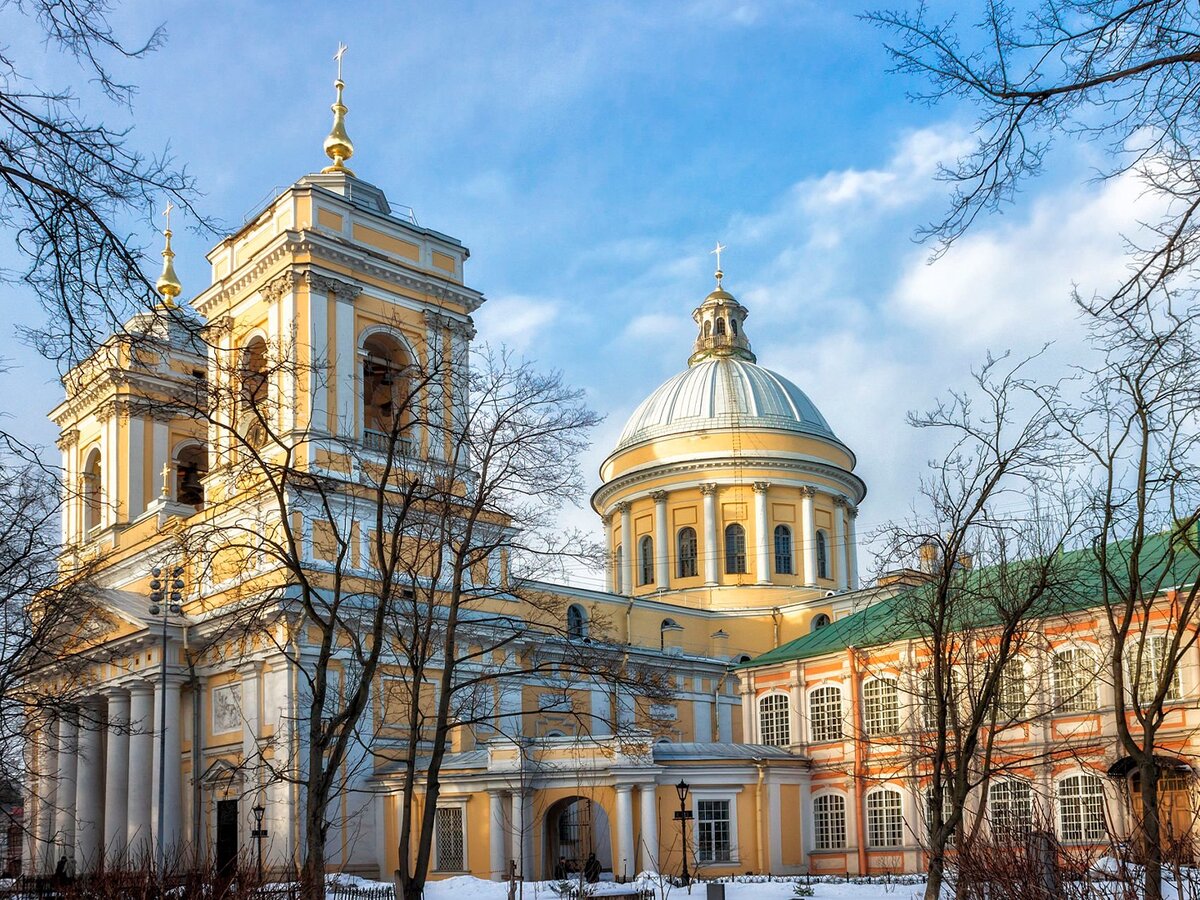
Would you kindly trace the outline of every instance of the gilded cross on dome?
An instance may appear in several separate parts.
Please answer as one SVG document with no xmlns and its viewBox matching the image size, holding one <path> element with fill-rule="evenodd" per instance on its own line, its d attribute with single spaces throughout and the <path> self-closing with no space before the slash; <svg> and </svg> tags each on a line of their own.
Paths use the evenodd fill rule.
<svg viewBox="0 0 1200 900">
<path fill-rule="evenodd" d="M 721 265 L 721 254 L 727 247 L 718 241 L 713 249 L 710 253 L 716 255 L 716 268 L 715 275 L 718 288 L 721 287 L 721 282 L 723 277 L 723 273 Z"/>
<path fill-rule="evenodd" d="M 348 48 L 344 43 L 339 42 L 338 49 L 333 58 L 337 63 L 337 80 L 342 82 L 342 59 Z"/>
</svg>

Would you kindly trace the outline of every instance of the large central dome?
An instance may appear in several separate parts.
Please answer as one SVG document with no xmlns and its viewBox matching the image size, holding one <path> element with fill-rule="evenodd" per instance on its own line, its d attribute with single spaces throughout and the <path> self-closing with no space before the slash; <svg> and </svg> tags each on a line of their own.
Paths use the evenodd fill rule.
<svg viewBox="0 0 1200 900">
<path fill-rule="evenodd" d="M 665 382 L 640 404 L 628 420 L 616 446 L 616 451 L 646 440 L 653 440 L 672 434 L 712 428 L 741 428 L 791 431 L 837 440 L 822 414 L 800 388 L 782 376 L 746 359 L 729 356 L 713 356 L 693 363 L 688 369 Z"/>
</svg>

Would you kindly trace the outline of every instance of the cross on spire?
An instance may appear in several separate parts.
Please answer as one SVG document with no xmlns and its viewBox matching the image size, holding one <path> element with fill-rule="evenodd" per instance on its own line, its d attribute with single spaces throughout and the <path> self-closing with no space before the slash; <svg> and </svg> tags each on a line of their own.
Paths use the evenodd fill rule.
<svg viewBox="0 0 1200 900">
<path fill-rule="evenodd" d="M 333 58 L 337 63 L 337 80 L 342 81 L 342 59 L 348 48 L 344 43 L 339 42 L 338 48 Z"/>
<path fill-rule="evenodd" d="M 171 212 L 176 208 L 172 201 L 168 200 L 165 208 L 162 214 L 163 214 L 166 220 L 166 231 L 170 232 L 170 222 Z"/>
<path fill-rule="evenodd" d="M 708 252 L 716 256 L 716 268 L 715 275 L 718 287 L 720 287 L 723 276 L 721 264 L 721 254 L 727 247 L 718 241 L 714 249 Z"/>
</svg>

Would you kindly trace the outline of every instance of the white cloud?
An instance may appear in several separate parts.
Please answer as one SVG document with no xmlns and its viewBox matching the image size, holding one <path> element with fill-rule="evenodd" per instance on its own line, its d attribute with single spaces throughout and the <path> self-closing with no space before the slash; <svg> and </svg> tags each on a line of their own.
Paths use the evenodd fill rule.
<svg viewBox="0 0 1200 900">
<path fill-rule="evenodd" d="M 497 344 L 503 344 L 518 352 L 524 353 L 530 350 L 544 337 L 548 330 L 560 317 L 564 305 L 560 300 L 511 294 L 489 299 L 476 315 L 478 331 L 482 339 Z"/>
</svg>

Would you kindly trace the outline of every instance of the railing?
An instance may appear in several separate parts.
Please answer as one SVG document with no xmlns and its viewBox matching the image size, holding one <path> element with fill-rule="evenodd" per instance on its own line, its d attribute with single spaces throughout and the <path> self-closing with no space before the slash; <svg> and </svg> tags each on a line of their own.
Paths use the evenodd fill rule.
<svg viewBox="0 0 1200 900">
<path fill-rule="evenodd" d="M 388 433 L 365 429 L 363 435 L 362 442 L 364 449 L 373 452 L 385 454 L 391 452 L 393 437 Z M 395 437 L 395 454 L 399 456 L 412 456 L 412 439 L 404 436 Z"/>
</svg>

